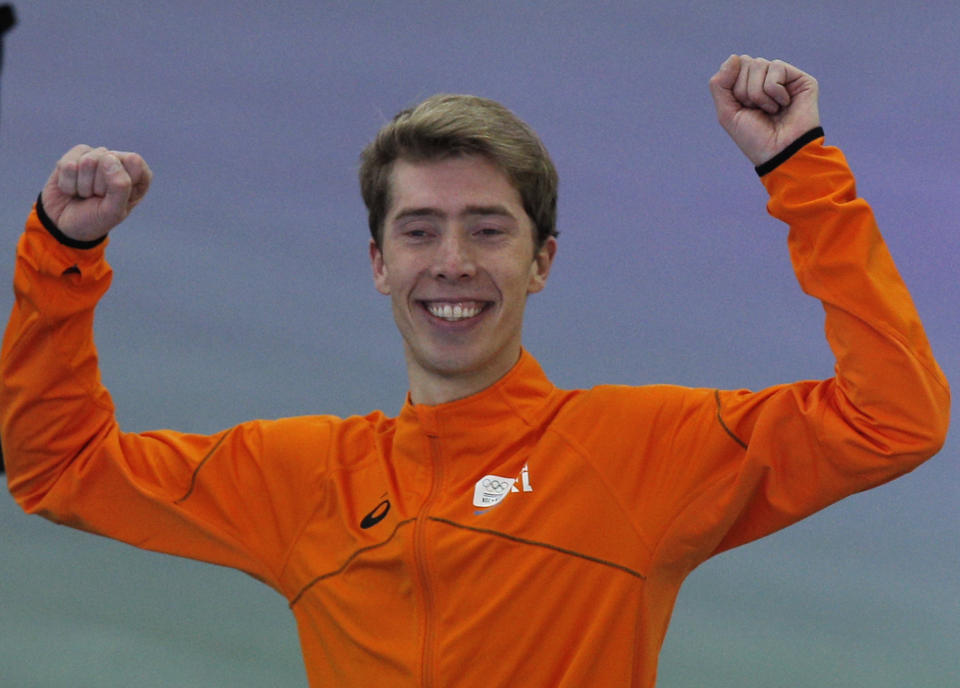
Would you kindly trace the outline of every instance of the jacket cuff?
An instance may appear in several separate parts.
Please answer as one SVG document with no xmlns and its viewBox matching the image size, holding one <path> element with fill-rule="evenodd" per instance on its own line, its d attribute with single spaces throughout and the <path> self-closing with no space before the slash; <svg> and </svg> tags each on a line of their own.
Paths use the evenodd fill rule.
<svg viewBox="0 0 960 688">
<path fill-rule="evenodd" d="M 798 151 L 807 144 L 816 139 L 824 136 L 823 127 L 819 126 L 810 130 L 798 138 L 779 153 L 769 160 L 755 167 L 758 176 L 762 177 L 775 169 L 791 157 Z"/>
<path fill-rule="evenodd" d="M 37 196 L 36 209 L 39 220 L 45 229 L 60 243 L 66 246 L 77 249 L 91 249 L 101 244 L 106 238 L 107 234 L 95 240 L 85 241 L 74 239 L 64 234 L 46 213 L 42 203 L 42 193 Z"/>
</svg>

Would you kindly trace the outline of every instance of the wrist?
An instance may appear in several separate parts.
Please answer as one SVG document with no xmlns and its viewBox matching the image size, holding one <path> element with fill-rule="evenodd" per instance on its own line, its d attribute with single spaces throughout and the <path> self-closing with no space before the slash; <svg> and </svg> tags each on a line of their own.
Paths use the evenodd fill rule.
<svg viewBox="0 0 960 688">
<path fill-rule="evenodd" d="M 824 136 L 823 127 L 818 125 L 800 136 L 780 152 L 761 164 L 755 166 L 755 170 L 761 178 L 778 167 L 791 157 L 798 151 L 813 140 Z"/>
<path fill-rule="evenodd" d="M 60 243 L 71 248 L 82 249 L 90 249 L 99 245 L 106 239 L 106 235 L 94 240 L 86 241 L 75 239 L 63 233 L 45 211 L 42 200 L 42 193 L 37 197 L 36 207 L 38 218 L 45 229 Z"/>
</svg>

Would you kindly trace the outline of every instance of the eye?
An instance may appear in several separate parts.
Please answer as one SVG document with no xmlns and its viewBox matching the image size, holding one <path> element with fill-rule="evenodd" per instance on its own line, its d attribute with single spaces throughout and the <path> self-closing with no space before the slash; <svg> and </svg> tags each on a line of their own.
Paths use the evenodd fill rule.
<svg viewBox="0 0 960 688">
<path fill-rule="evenodd" d="M 496 227 L 482 227 L 476 230 L 476 234 L 485 237 L 494 237 L 502 235 L 505 231 L 500 228 Z"/>
<path fill-rule="evenodd" d="M 404 228 L 401 233 L 403 237 L 410 240 L 421 241 L 429 238 L 435 233 L 432 228 L 422 225 L 411 225 Z"/>
</svg>

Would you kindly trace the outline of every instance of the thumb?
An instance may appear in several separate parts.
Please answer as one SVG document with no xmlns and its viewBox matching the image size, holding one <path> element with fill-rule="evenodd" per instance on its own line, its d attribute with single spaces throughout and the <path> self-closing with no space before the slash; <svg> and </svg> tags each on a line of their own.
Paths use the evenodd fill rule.
<svg viewBox="0 0 960 688">
<path fill-rule="evenodd" d="M 740 56 L 736 54 L 731 54 L 721 65 L 711 80 L 711 90 L 732 90 L 740 70 Z"/>
<path fill-rule="evenodd" d="M 717 111 L 717 118 L 725 129 L 735 114 L 744 107 L 733 93 L 733 87 L 737 84 L 737 79 L 740 75 L 741 60 L 739 55 L 732 55 L 727 58 L 714 75 L 710 79 L 710 94 L 713 98 L 713 105 Z"/>
<path fill-rule="evenodd" d="M 131 152 L 113 151 L 114 155 L 120 160 L 124 169 L 129 176 L 131 184 L 130 193 L 128 199 L 128 209 L 132 209 L 144 196 L 149 188 L 153 176 L 151 170 L 145 161 L 139 154 Z"/>
</svg>

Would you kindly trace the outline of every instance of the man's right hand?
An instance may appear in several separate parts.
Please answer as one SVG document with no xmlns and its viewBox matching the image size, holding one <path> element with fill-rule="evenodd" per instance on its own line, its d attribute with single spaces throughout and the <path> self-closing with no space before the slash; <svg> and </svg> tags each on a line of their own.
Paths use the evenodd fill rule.
<svg viewBox="0 0 960 688">
<path fill-rule="evenodd" d="M 132 209 L 146 194 L 153 175 L 143 158 L 135 153 L 115 151 L 79 144 L 66 153 L 58 162 L 42 192 L 42 201 L 45 212 L 63 234 L 78 241 L 93 241 L 101 238 L 127 217 Z"/>
</svg>

